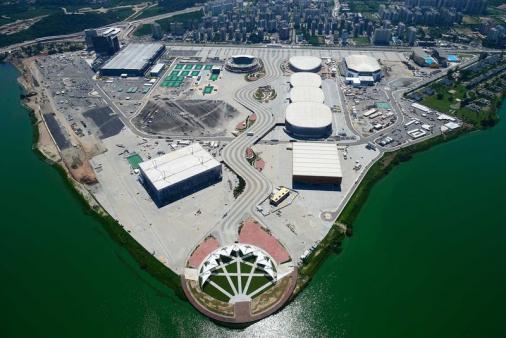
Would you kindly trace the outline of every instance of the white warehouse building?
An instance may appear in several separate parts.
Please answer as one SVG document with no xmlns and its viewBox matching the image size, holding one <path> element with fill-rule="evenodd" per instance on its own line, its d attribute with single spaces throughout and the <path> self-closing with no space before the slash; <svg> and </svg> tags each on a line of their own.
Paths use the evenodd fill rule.
<svg viewBox="0 0 506 338">
<path fill-rule="evenodd" d="M 342 180 L 342 172 L 337 145 L 332 143 L 305 143 L 297 142 L 293 144 L 293 151 L 292 166 L 293 170 L 292 177 L 293 183 L 320 184 L 327 184 L 340 185 Z"/>
<path fill-rule="evenodd" d="M 371 80 L 375 82 L 379 81 L 383 76 L 382 72 L 381 67 L 377 60 L 370 56 L 364 55 L 350 55 L 345 57 L 342 64 L 343 70 L 343 76 L 350 78 L 355 78 L 362 79 L 366 81 L 370 79 L 369 84 Z"/>
<path fill-rule="evenodd" d="M 198 143 L 194 143 L 188 146 L 139 164 L 140 176 L 141 181 L 156 204 L 160 207 L 177 200 L 220 181 L 222 177 L 222 165 Z"/>
</svg>

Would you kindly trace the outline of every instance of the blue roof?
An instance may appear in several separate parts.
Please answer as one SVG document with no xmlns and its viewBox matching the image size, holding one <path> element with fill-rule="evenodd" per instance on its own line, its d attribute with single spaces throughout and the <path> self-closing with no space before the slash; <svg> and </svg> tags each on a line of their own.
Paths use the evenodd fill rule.
<svg viewBox="0 0 506 338">
<path fill-rule="evenodd" d="M 448 55 L 447 60 L 451 62 L 455 62 L 458 61 L 458 57 L 455 55 Z"/>
</svg>

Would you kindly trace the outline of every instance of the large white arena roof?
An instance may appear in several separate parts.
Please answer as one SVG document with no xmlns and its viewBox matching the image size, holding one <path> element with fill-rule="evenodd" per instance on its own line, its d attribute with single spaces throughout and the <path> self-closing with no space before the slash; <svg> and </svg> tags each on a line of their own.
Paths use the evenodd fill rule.
<svg viewBox="0 0 506 338">
<path fill-rule="evenodd" d="M 122 50 L 102 67 L 102 69 L 113 69 L 136 70 L 141 70 L 145 67 L 147 63 L 151 62 L 154 57 L 164 45 L 158 43 L 148 44 L 144 44 L 134 43 L 130 44 Z"/>
<path fill-rule="evenodd" d="M 305 102 L 324 103 L 324 95 L 323 91 L 319 88 L 313 87 L 293 87 L 290 92 L 290 99 L 292 103 L 301 102 Z"/>
<path fill-rule="evenodd" d="M 303 128 L 324 128 L 332 124 L 332 115 L 329 107 L 321 103 L 305 102 L 299 102 L 295 103 L 289 104 L 286 110 L 286 119 L 291 125 Z"/>
<path fill-rule="evenodd" d="M 143 173 L 151 182 L 156 189 L 160 190 L 216 167 L 222 165 L 215 159 L 198 143 L 194 143 L 188 146 L 153 159 L 140 163 L 139 166 Z"/>
<path fill-rule="evenodd" d="M 299 71 L 314 71 L 318 70 L 321 66 L 321 62 L 322 62 L 321 58 L 313 56 L 294 56 L 290 57 L 289 62 L 290 66 Z"/>
<path fill-rule="evenodd" d="M 322 83 L 321 77 L 317 74 L 308 72 L 298 72 L 300 73 L 295 73 L 290 76 L 290 84 L 294 87 L 313 87 L 317 88 L 321 87 L 321 83 Z"/>
<path fill-rule="evenodd" d="M 293 176 L 316 177 L 329 177 L 342 178 L 342 171 L 338 151 L 336 144 L 328 143 L 305 143 L 297 142 L 293 144 Z"/>
<path fill-rule="evenodd" d="M 381 68 L 377 60 L 371 56 L 363 55 L 350 55 L 345 57 L 345 60 L 347 68 L 359 72 L 375 72 L 381 70 Z"/>
</svg>

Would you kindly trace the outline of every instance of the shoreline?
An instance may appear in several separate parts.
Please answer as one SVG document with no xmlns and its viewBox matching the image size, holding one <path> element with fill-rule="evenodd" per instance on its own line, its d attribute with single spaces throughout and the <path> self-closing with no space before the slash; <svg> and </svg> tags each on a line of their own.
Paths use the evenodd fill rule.
<svg viewBox="0 0 506 338">
<path fill-rule="evenodd" d="M 28 96 L 20 99 L 22 105 L 26 107 L 29 112 L 33 130 L 33 150 L 40 159 L 46 162 L 56 169 L 85 208 L 85 212 L 91 215 L 100 221 L 111 238 L 126 249 L 133 257 L 140 267 L 162 283 L 173 289 L 178 298 L 188 301 L 184 294 L 180 281 L 180 276 L 164 265 L 153 256 L 142 246 L 111 216 L 107 213 L 83 184 L 74 179 L 58 153 L 55 144 L 46 144 L 53 141 L 43 119 L 39 106 Z M 347 236 L 351 236 L 352 225 L 368 197 L 371 190 L 377 182 L 387 175 L 396 166 L 411 159 L 412 155 L 429 149 L 436 145 L 450 141 L 470 132 L 482 129 L 463 125 L 462 129 L 425 140 L 391 152 L 386 152 L 373 163 L 359 184 L 342 210 L 338 218 L 326 235 L 300 268 L 296 287 L 289 299 L 278 311 L 280 311 L 294 299 L 307 286 L 322 264 L 331 252 L 339 252 L 341 244 Z M 9 63 L 21 73 L 17 80 L 25 93 L 35 92 L 41 94 L 25 77 L 32 75 L 22 61 L 16 60 Z M 227 325 L 220 323 L 223 327 Z M 56 154 L 51 151 L 56 150 Z"/>
<path fill-rule="evenodd" d="M 57 150 L 54 144 L 48 145 L 44 141 L 53 142 L 52 138 L 44 139 L 44 136 L 50 135 L 41 115 L 40 107 L 28 97 L 20 98 L 20 102 L 25 108 L 29 114 L 33 130 L 32 150 L 40 160 L 44 161 L 52 167 L 60 174 L 66 185 L 83 206 L 83 211 L 95 218 L 100 222 L 110 237 L 117 243 L 124 247 L 139 265 L 139 267 L 147 272 L 153 277 L 163 284 L 174 290 L 177 297 L 183 300 L 187 301 L 180 284 L 180 277 L 174 272 L 164 265 L 154 257 L 143 247 L 124 229 L 122 225 L 111 216 L 104 209 L 82 183 L 75 180 L 72 176 L 59 154 L 51 152 Z M 37 92 L 39 94 L 38 90 L 25 78 L 30 74 L 23 63 L 17 60 L 13 62 L 9 62 L 20 74 L 17 80 L 21 88 L 23 93 Z"/>
</svg>

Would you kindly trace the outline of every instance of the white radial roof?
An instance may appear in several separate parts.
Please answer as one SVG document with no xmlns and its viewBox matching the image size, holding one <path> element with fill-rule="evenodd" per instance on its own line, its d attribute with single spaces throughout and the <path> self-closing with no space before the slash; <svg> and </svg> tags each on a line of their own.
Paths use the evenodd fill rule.
<svg viewBox="0 0 506 338">
<path fill-rule="evenodd" d="M 209 254 L 201 264 L 199 268 L 199 277 L 201 286 L 205 284 L 212 275 L 224 267 L 231 265 L 235 265 L 237 261 L 241 262 L 246 260 L 247 257 L 254 257 L 253 263 L 249 262 L 254 268 L 258 269 L 275 281 L 277 277 L 277 269 L 276 262 L 263 250 L 253 245 L 237 243 L 219 248 Z"/>
<path fill-rule="evenodd" d="M 307 72 L 298 72 L 300 73 L 295 73 L 290 76 L 290 82 L 293 87 L 313 87 L 318 88 L 320 87 L 322 82 L 321 78 L 318 74 Z"/>
<path fill-rule="evenodd" d="M 295 68 L 301 71 L 314 71 L 318 69 L 321 65 L 321 58 L 312 56 L 292 56 L 289 60 L 290 65 Z"/>
<path fill-rule="evenodd" d="M 305 102 L 299 102 L 288 105 L 285 118 L 287 122 L 294 126 L 306 128 L 323 128 L 332 124 L 332 115 L 329 107 L 321 103 Z"/>
<path fill-rule="evenodd" d="M 324 95 L 323 91 L 319 88 L 313 87 L 302 87 L 294 87 L 290 92 L 290 99 L 292 103 L 301 102 L 305 102 L 324 103 Z"/>
<path fill-rule="evenodd" d="M 355 71 L 360 72 L 374 72 L 380 70 L 381 68 L 378 62 L 375 58 L 365 55 L 351 55 L 345 57 L 345 61 L 348 68 Z"/>
</svg>

